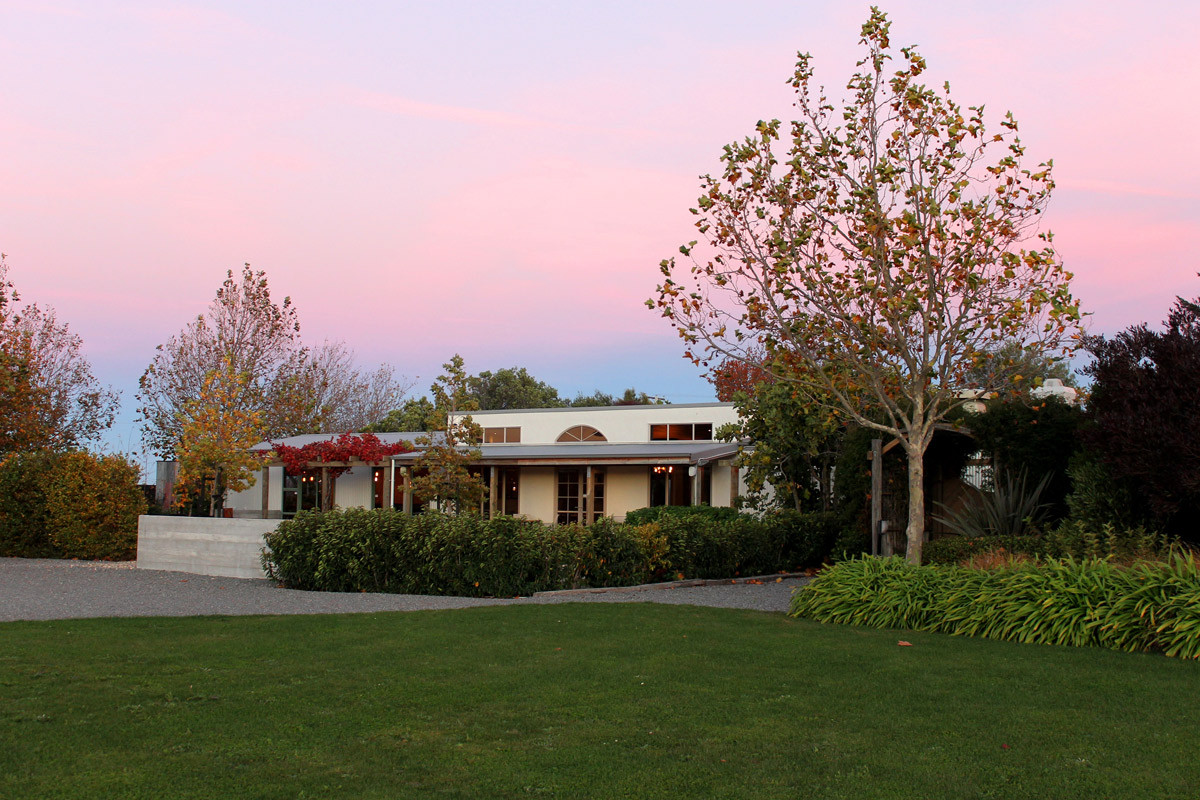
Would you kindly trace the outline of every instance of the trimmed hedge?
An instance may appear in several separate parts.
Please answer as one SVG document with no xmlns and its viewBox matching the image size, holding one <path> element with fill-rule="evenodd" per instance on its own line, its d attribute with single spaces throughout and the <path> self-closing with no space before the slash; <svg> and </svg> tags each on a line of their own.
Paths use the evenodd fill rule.
<svg viewBox="0 0 1200 800">
<path fill-rule="evenodd" d="M 618 586 L 684 578 L 721 578 L 770 573 L 816 565 L 838 532 L 833 515 L 774 514 L 761 519 L 744 513 L 723 519 L 707 514 L 663 514 L 657 522 L 623 525 L 606 518 L 590 526 L 552 526 L 511 516 L 487 520 L 475 515 L 450 516 L 433 513 L 411 516 L 391 510 L 340 509 L 326 512 L 302 512 L 265 537 L 270 550 L 262 562 L 268 576 L 293 589 L 492 596 L 528 595 L 538 591 L 605 586 Z"/>
<path fill-rule="evenodd" d="M 1161 652 L 1168 656 L 1200 659 L 1200 568 L 1193 553 L 1175 551 L 1164 561 L 1143 561 L 1126 568 L 1101 559 L 1047 559 L 989 571 L 943 566 L 911 566 L 899 557 L 884 559 L 865 558 L 841 562 L 827 570 L 793 596 L 791 615 L 829 622 L 879 628 L 901 628 L 1045 644 L 1100 647 L 1133 652 Z"/>
<path fill-rule="evenodd" d="M 138 484 L 139 468 L 117 455 L 100 456 L 81 452 L 12 454 L 0 462 L 0 556 L 116 560 L 130 560 L 136 557 L 138 515 L 146 513 L 146 500 Z"/>
</svg>

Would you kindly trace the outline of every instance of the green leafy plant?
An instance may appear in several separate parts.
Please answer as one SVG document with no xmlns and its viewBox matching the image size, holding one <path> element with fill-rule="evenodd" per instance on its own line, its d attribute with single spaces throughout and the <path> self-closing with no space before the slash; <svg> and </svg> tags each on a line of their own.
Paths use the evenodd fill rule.
<svg viewBox="0 0 1200 800">
<path fill-rule="evenodd" d="M 951 509 L 943 503 L 937 504 L 947 513 L 934 517 L 955 533 L 969 537 L 993 535 L 1010 536 L 1022 535 L 1039 529 L 1039 525 L 1046 520 L 1050 507 L 1040 499 L 1049 482 L 1051 475 L 1046 473 L 1032 489 L 1027 487 L 1027 474 L 1022 471 L 1016 474 L 1005 473 L 997 478 L 994 491 L 977 491 L 958 509 Z"/>
<path fill-rule="evenodd" d="M 1171 657 L 1200 659 L 1200 567 L 1193 552 L 1176 549 L 1163 561 L 1140 561 L 1129 567 L 1098 559 L 1047 559 L 988 571 L 948 566 L 914 566 L 897 559 L 855 559 L 842 562 L 826 570 L 794 596 L 790 613 L 826 622 L 881 628 L 904 628 L 1032 643 L 1099 647 L 1138 652 L 1160 652 Z"/>
</svg>

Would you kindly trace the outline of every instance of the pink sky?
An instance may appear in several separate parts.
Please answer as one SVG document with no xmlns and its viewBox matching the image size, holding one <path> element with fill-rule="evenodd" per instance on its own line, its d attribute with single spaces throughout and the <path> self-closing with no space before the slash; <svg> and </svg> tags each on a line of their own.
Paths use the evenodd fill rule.
<svg viewBox="0 0 1200 800">
<path fill-rule="evenodd" d="M 204 309 L 227 270 L 247 261 L 268 272 L 274 292 L 295 299 L 306 339 L 344 338 L 367 364 L 386 361 L 426 386 L 446 358 L 459 351 L 472 372 L 519 364 L 567 393 L 634 386 L 681 403 L 712 399 L 712 391 L 680 354 L 673 332 L 642 305 L 657 283 L 657 263 L 688 239 L 699 174 L 717 169 L 721 145 L 750 133 L 757 119 L 789 116 L 790 90 L 784 85 L 798 49 L 812 51 L 819 80 L 836 90 L 849 78 L 865 3 L 757 2 L 749 12 L 716 2 L 630 3 L 461 2 L 440 4 L 9 2 L 0 5 L 0 247 L 25 298 L 50 305 L 82 336 L 99 379 L 123 391 L 123 413 L 112 444 L 137 450 L 134 391 L 154 348 Z M 902 2 L 889 4 L 894 44 L 918 43 L 936 81 L 950 79 L 956 100 L 1016 114 L 1031 158 L 1054 158 L 1058 185 L 1047 219 L 1096 333 L 1162 319 L 1176 295 L 1200 295 L 1200 156 L 1197 151 L 1200 11 L 1186 3 L 982 3 Z"/>
</svg>

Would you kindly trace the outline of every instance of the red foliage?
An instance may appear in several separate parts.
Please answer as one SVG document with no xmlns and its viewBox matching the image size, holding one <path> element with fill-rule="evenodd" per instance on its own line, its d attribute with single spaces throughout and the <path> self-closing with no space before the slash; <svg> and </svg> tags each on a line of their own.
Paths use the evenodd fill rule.
<svg viewBox="0 0 1200 800">
<path fill-rule="evenodd" d="M 774 380 L 772 376 L 760 368 L 735 359 L 727 359 L 713 369 L 709 377 L 716 390 L 718 400 L 722 402 L 729 402 L 733 400 L 736 393 L 741 392 L 751 396 L 756 384 L 764 382 L 770 382 Z"/>
<path fill-rule="evenodd" d="M 412 447 L 406 441 L 389 445 L 384 443 L 376 436 L 370 433 L 356 434 L 345 433 L 334 439 L 315 442 L 299 447 L 294 447 L 280 443 L 272 443 L 275 452 L 283 462 L 288 473 L 299 474 L 311 463 L 326 464 L 330 463 L 360 461 L 370 463 L 380 462 L 392 455 L 411 451 Z M 333 468 L 339 473 L 345 471 L 348 467 Z"/>
</svg>

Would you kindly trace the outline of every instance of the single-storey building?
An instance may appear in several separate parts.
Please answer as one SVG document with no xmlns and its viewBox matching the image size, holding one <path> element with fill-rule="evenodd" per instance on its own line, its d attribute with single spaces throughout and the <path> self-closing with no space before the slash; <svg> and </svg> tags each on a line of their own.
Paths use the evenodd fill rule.
<svg viewBox="0 0 1200 800">
<path fill-rule="evenodd" d="M 552 523 L 589 522 L 606 515 L 622 521 L 627 511 L 648 506 L 704 504 L 729 507 L 746 488 L 735 462 L 739 445 L 714 439 L 717 429 L 738 419 L 732 403 L 690 404 L 473 411 L 469 416 L 484 430 L 478 458 L 472 466 L 490 489 L 481 511 L 487 516 L 519 515 Z M 227 497 L 226 512 L 238 517 L 288 518 L 300 510 L 325 506 L 376 508 L 391 507 L 411 513 L 421 512 L 424 500 L 409 490 L 418 452 L 405 452 L 372 464 L 313 464 L 298 474 L 290 474 L 280 461 L 265 463 L 255 486 Z M 405 442 L 414 445 L 420 433 L 386 433 L 377 435 L 385 443 Z M 337 434 L 289 437 L 281 442 L 296 448 Z M 264 441 L 254 449 L 269 453 L 274 445 Z M 331 472 L 348 469 L 333 479 Z"/>
</svg>

